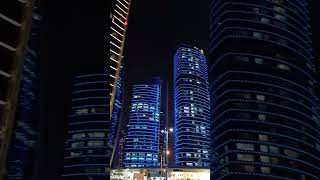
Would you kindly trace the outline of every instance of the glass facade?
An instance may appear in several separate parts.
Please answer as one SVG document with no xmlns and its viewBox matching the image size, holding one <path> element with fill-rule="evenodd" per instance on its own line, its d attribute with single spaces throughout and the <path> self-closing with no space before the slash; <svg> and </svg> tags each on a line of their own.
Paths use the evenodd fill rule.
<svg viewBox="0 0 320 180">
<path fill-rule="evenodd" d="M 6 179 L 11 180 L 31 180 L 33 171 L 33 162 L 35 150 L 35 143 L 37 139 L 38 118 L 34 113 L 38 113 L 39 87 L 39 38 L 41 18 L 40 6 L 36 5 L 33 10 L 31 29 L 28 44 L 26 51 L 23 69 L 23 76 L 22 78 L 16 116 L 16 123 L 7 160 L 7 175 Z"/>
<path fill-rule="evenodd" d="M 72 96 L 72 110 L 69 116 L 68 129 L 67 137 L 65 143 L 64 171 L 63 176 L 67 179 L 106 179 L 109 174 L 105 171 L 109 164 L 112 148 L 109 141 L 111 125 L 110 119 L 107 116 L 107 106 L 106 81 L 107 73 L 100 73 L 98 74 L 85 74 L 74 77 Z"/>
<path fill-rule="evenodd" d="M 132 98 L 129 116 L 129 120 L 126 140 L 125 147 L 125 153 L 124 166 L 133 168 L 152 167 L 159 167 L 159 145 L 160 123 L 160 114 L 161 92 L 161 80 L 153 80 L 152 82 L 137 84 L 133 86 Z"/>
<path fill-rule="evenodd" d="M 319 100 L 315 93 L 319 78 L 316 76 L 311 38 L 308 0 L 212 0 L 210 4 L 210 35 L 209 46 L 210 50 L 209 65 L 210 72 L 211 114 L 212 131 L 211 136 L 212 141 L 211 148 L 211 179 L 287 179 L 308 180 L 320 178 L 320 131 Z"/>
<path fill-rule="evenodd" d="M 175 156 L 177 167 L 209 167 L 209 151 L 210 141 L 209 136 L 210 132 L 209 93 L 207 62 L 202 50 L 188 44 L 181 44 L 174 57 L 174 76 L 175 126 Z"/>
</svg>

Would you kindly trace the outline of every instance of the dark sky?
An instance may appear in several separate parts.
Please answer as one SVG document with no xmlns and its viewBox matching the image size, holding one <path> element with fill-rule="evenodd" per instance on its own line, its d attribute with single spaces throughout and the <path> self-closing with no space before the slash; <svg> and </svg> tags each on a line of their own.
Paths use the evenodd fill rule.
<svg viewBox="0 0 320 180">
<path fill-rule="evenodd" d="M 189 41 L 194 41 L 200 44 L 201 48 L 206 48 L 207 36 L 207 0 L 198 1 L 195 4 L 194 1 L 178 0 L 140 0 L 136 1 L 132 1 L 132 5 L 130 14 L 127 39 L 126 44 L 125 63 L 128 70 L 129 81 L 133 81 L 139 79 L 146 79 L 152 76 L 161 76 L 162 79 L 169 79 L 168 75 L 172 69 L 173 55 L 177 45 L 182 42 Z"/>
</svg>

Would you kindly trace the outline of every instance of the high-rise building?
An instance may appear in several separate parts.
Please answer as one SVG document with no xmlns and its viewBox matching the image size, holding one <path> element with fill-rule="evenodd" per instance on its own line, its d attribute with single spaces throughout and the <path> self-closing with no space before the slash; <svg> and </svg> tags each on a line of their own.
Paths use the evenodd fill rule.
<svg viewBox="0 0 320 180">
<path fill-rule="evenodd" d="M 211 179 L 295 179 L 303 180 L 320 178 L 319 158 L 320 150 L 320 127 L 319 100 L 315 93 L 315 87 L 319 85 L 315 70 L 311 38 L 308 0 L 212 0 L 210 4 L 210 29 L 209 50 L 210 84 L 212 120 L 212 146 Z"/>
<path fill-rule="evenodd" d="M 117 96 L 117 92 L 122 88 L 118 86 L 118 82 L 122 65 L 123 56 L 126 32 L 128 24 L 128 18 L 130 7 L 131 0 L 112 0 L 113 10 L 110 14 L 110 20 L 111 24 L 110 29 L 110 66 L 108 69 L 108 73 L 110 76 L 110 90 L 111 88 L 110 97 L 111 95 L 110 104 L 110 118 L 111 118 L 116 101 Z"/>
<path fill-rule="evenodd" d="M 210 135 L 209 94 L 208 76 L 207 67 L 207 62 L 202 50 L 190 44 L 181 44 L 175 54 L 174 59 L 174 92 L 175 126 L 174 130 L 175 134 L 175 157 L 177 166 L 182 167 L 198 167 L 209 168 L 209 148 L 210 144 L 209 133 Z"/>
<path fill-rule="evenodd" d="M 117 148 L 115 160 L 116 160 L 114 164 L 113 168 L 117 169 L 120 168 L 124 168 L 124 156 L 125 150 L 126 136 L 126 132 L 125 130 L 121 130 L 119 137 L 118 144 L 117 143 Z"/>
<path fill-rule="evenodd" d="M 16 109 L 20 87 L 20 83 L 24 60 L 24 56 L 30 28 L 33 3 L 33 1 L 4 0 L 0 2 L 0 123 L 0 179 L 3 179 L 7 170 L 6 168 L 8 151 L 15 124 L 15 119 Z"/>
<path fill-rule="evenodd" d="M 134 85 L 133 88 L 131 104 L 129 116 L 128 128 L 126 141 L 125 148 L 125 156 L 124 163 L 125 167 L 139 168 L 154 167 L 159 167 L 159 144 L 160 122 L 160 114 L 161 92 L 161 80 L 155 79 L 151 81 Z"/>
<path fill-rule="evenodd" d="M 15 126 L 13 136 L 11 142 L 7 160 L 7 180 L 31 180 L 33 176 L 33 168 L 35 153 L 35 144 L 36 146 L 38 123 L 39 119 L 37 113 L 39 113 L 39 65 L 40 61 L 39 57 L 40 27 L 42 17 L 41 16 L 41 7 L 37 3 L 33 9 L 31 29 L 29 38 L 25 54 L 20 90 L 17 108 Z"/>
<path fill-rule="evenodd" d="M 84 178 L 88 179 L 89 177 L 93 179 L 100 178 L 106 178 L 109 174 L 105 170 L 109 165 L 110 157 L 112 149 L 109 140 L 111 125 L 110 120 L 107 116 L 107 108 L 106 79 L 107 73 L 97 73 L 95 74 L 82 74 L 74 77 L 74 79 L 72 94 L 72 109 L 69 116 L 68 131 L 65 143 L 64 171 L 63 176 L 67 179 L 79 179 Z"/>
</svg>

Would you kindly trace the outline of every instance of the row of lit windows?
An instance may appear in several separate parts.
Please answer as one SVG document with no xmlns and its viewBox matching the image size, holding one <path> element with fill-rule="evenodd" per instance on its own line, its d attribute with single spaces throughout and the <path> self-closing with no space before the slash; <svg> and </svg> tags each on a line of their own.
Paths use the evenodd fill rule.
<svg viewBox="0 0 320 180">
<path fill-rule="evenodd" d="M 89 109 L 87 108 L 79 109 L 75 110 L 75 114 L 78 115 L 92 113 L 102 113 L 106 112 L 105 108 L 100 107 L 97 107 Z"/>
<path fill-rule="evenodd" d="M 72 148 L 83 147 L 84 147 L 86 143 L 88 147 L 89 146 L 104 146 L 105 142 L 104 144 L 104 141 L 98 140 L 89 140 L 91 141 L 83 142 L 85 141 L 76 142 L 72 142 L 71 145 Z"/>
<path fill-rule="evenodd" d="M 106 136 L 107 135 L 103 132 L 87 132 L 87 137 L 92 138 L 102 138 Z M 72 135 L 72 137 L 73 139 L 77 139 L 86 138 L 86 133 L 84 132 L 80 133 L 76 133 Z"/>
</svg>

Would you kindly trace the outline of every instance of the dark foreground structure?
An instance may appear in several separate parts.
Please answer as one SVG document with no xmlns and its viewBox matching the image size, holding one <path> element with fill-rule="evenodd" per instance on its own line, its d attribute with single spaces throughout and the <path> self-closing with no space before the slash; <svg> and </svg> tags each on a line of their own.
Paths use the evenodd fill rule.
<svg viewBox="0 0 320 180">
<path fill-rule="evenodd" d="M 112 149 L 109 140 L 111 125 L 110 120 L 107 116 L 107 106 L 106 81 L 107 73 L 97 73 L 95 74 L 84 74 L 73 77 L 74 79 L 72 94 L 72 109 L 69 117 L 67 137 L 65 143 L 64 171 L 63 175 L 64 179 L 73 179 L 77 180 L 86 179 L 106 179 L 110 175 L 105 171 L 109 164 Z"/>
<path fill-rule="evenodd" d="M 283 179 L 308 180 L 320 178 L 320 141 L 319 100 L 316 95 L 316 89 L 318 85 L 315 69 L 311 38 L 310 21 L 307 0 L 212 0 L 210 4 L 210 55 L 209 59 L 212 129 L 211 135 L 212 143 L 211 179 Z"/>
</svg>

